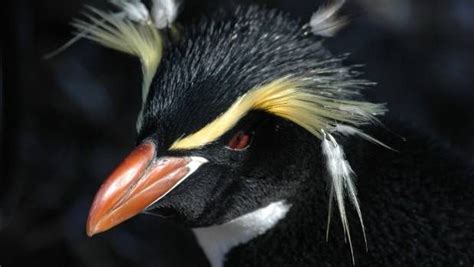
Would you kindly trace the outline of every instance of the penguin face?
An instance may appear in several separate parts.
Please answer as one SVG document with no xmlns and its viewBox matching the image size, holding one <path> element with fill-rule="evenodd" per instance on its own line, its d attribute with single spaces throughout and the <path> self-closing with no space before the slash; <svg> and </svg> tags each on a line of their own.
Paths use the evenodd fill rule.
<svg viewBox="0 0 474 267">
<path fill-rule="evenodd" d="M 353 100 L 360 95 L 356 89 L 367 85 L 366 81 L 354 78 L 357 73 L 341 65 L 342 58 L 336 58 L 324 49 L 318 37 L 307 34 L 300 24 L 282 13 L 253 7 L 215 16 L 185 28 L 177 44 L 168 47 L 152 80 L 139 119 L 137 146 L 101 186 L 92 205 L 87 224 L 88 235 L 104 231 L 142 212 L 169 213 L 170 217 L 190 227 L 198 227 L 221 224 L 277 200 L 290 198 L 320 164 L 318 138 L 325 138 L 326 131 L 335 131 L 340 123 L 359 125 L 369 122 L 378 113 L 383 113 L 383 106 Z"/>
<path fill-rule="evenodd" d="M 290 198 L 295 192 L 305 178 L 311 173 L 310 154 L 314 152 L 318 142 L 311 142 L 314 138 L 300 128 L 285 120 L 265 113 L 256 111 L 248 114 L 234 127 L 217 140 L 201 148 L 189 150 L 178 150 L 160 149 L 159 134 L 153 134 L 139 140 L 139 144 L 135 149 L 119 166 L 106 181 L 98 192 L 89 216 L 88 225 L 89 235 L 104 231 L 143 211 L 161 214 L 189 227 L 200 227 L 221 224 L 266 205 L 277 200 Z"/>
<path fill-rule="evenodd" d="M 307 161 L 311 148 L 301 149 L 304 140 L 299 139 L 308 135 L 291 123 L 262 112 L 252 112 L 240 121 L 236 126 L 214 142 L 202 148 L 185 151 L 168 152 L 167 154 L 178 157 L 200 157 L 205 159 L 206 163 L 201 166 L 178 187 L 150 207 L 151 211 L 159 213 L 165 210 L 168 217 L 191 227 L 200 227 L 221 224 L 266 205 L 274 201 L 289 198 L 297 189 L 300 183 L 310 172 Z"/>
<path fill-rule="evenodd" d="M 264 107 L 259 110 L 235 108 L 245 102 L 242 97 L 251 91 L 280 78 L 308 71 L 315 62 L 319 64 L 330 57 L 314 37 L 305 37 L 300 25 L 282 14 L 262 9 L 255 8 L 247 10 L 240 10 L 213 21 L 204 20 L 183 33 L 183 42 L 172 47 L 164 55 L 150 87 L 143 111 L 138 136 L 137 147 L 117 168 L 104 183 L 97 194 L 88 217 L 87 230 L 89 235 L 104 231 L 144 211 L 171 214 L 173 218 L 191 227 L 206 226 L 223 223 L 274 201 L 289 198 L 310 170 L 308 164 L 317 142 L 315 138 L 301 128 L 285 119 L 266 112 Z M 253 101 L 263 97 L 251 96 Z"/>
</svg>

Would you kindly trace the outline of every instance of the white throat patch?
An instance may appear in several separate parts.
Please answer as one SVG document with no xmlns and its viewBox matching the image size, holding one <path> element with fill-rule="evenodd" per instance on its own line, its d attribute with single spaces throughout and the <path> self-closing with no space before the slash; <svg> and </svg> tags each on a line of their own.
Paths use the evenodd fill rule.
<svg viewBox="0 0 474 267">
<path fill-rule="evenodd" d="M 226 254 L 234 247 L 240 244 L 243 244 L 264 233 L 271 228 L 280 220 L 285 217 L 291 206 L 284 199 L 270 204 L 264 207 L 230 221 L 225 224 L 193 229 L 195 235 L 199 244 L 202 248 L 213 267 L 219 267 L 223 266 Z"/>
</svg>

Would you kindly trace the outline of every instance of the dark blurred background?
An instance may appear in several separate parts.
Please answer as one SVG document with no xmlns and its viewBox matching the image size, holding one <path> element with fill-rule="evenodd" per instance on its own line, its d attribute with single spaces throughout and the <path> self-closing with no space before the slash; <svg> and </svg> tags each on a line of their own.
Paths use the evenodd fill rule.
<svg viewBox="0 0 474 267">
<path fill-rule="evenodd" d="M 85 235 L 85 222 L 92 199 L 101 182 L 134 145 L 136 116 L 140 101 L 140 68 L 137 60 L 83 40 L 56 57 L 45 61 L 41 57 L 71 38 L 72 28 L 67 24 L 83 10 L 83 5 L 106 6 L 105 1 L 93 0 L 15 0 L 2 9 L 5 20 L 2 42 L 1 107 L 2 111 L 1 130 L 2 147 L 0 197 L 0 263 L 1 267 L 46 265 L 51 266 L 191 266 L 207 264 L 189 231 L 154 216 L 142 215 L 105 234 L 90 238 Z M 335 53 L 351 53 L 348 63 L 364 63 L 365 77 L 379 84 L 366 93 L 374 100 L 387 103 L 392 115 L 402 119 L 424 131 L 436 136 L 473 162 L 474 150 L 474 0 L 428 0 L 422 1 L 396 0 L 352 0 L 346 8 L 352 18 L 352 23 L 335 38 L 325 44 Z M 287 11 L 306 22 L 319 5 L 320 1 L 265 0 L 267 1 L 244 1 L 250 3 L 258 2 Z M 205 8 L 219 2 L 193 1 L 188 0 L 179 19 L 184 21 L 199 17 Z"/>
</svg>

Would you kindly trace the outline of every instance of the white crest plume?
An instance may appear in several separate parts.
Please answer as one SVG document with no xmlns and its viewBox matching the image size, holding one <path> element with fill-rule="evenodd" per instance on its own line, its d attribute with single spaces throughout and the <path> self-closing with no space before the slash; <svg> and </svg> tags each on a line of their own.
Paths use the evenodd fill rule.
<svg viewBox="0 0 474 267">
<path fill-rule="evenodd" d="M 355 174 L 349 163 L 346 159 L 342 146 L 340 146 L 331 134 L 323 132 L 324 136 L 322 143 L 322 152 L 326 159 L 327 170 L 330 177 L 329 181 L 330 187 L 330 193 L 328 217 L 326 239 L 328 238 L 329 228 L 331 219 L 332 205 L 333 200 L 335 200 L 339 211 L 345 237 L 347 237 L 350 247 L 353 263 L 355 263 L 349 225 L 344 201 L 345 197 L 349 198 L 358 215 L 362 229 L 365 243 L 367 244 L 365 229 L 359 204 L 357 197 L 357 193 L 354 181 Z"/>
<path fill-rule="evenodd" d="M 149 12 L 145 5 L 139 0 L 111 0 L 111 4 L 112 3 L 122 10 L 126 17 L 131 20 L 137 22 L 144 24 L 148 23 L 150 21 L 150 17 Z"/>
<path fill-rule="evenodd" d="M 162 29 L 170 26 L 175 20 L 178 14 L 180 3 L 178 0 L 153 0 L 153 6 L 151 11 L 154 23 L 157 28 Z"/>
<path fill-rule="evenodd" d="M 337 13 L 344 4 L 346 0 L 332 0 L 332 2 L 326 5 L 319 8 L 312 16 L 309 24 L 313 33 L 313 34 L 325 37 L 333 37 L 341 28 L 347 24 L 347 19 L 344 17 L 339 17 Z"/>
</svg>

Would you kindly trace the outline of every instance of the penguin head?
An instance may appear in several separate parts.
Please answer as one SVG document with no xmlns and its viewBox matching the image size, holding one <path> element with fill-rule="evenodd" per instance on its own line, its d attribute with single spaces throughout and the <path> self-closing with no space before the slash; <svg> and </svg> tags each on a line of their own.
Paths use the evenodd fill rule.
<svg viewBox="0 0 474 267">
<path fill-rule="evenodd" d="M 115 170 L 99 189 L 91 209 L 86 230 L 91 235 L 107 230 L 142 212 L 162 213 L 190 227 L 200 227 L 221 224 L 278 200 L 291 198 L 311 175 L 321 166 L 320 139 L 341 123 L 356 125 L 363 124 L 383 109 L 378 105 L 358 100 L 358 88 L 365 86 L 368 82 L 356 78 L 357 74 L 351 67 L 344 67 L 341 63 L 344 57 L 333 57 L 322 45 L 321 38 L 310 34 L 298 22 L 279 12 L 252 7 L 242 8 L 201 21 L 188 27 L 181 33 L 177 43 L 167 47 L 150 81 L 139 117 L 137 146 Z M 310 179 L 320 179 L 323 187 L 325 181 L 318 176 Z"/>
</svg>

